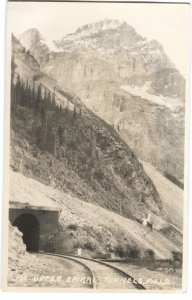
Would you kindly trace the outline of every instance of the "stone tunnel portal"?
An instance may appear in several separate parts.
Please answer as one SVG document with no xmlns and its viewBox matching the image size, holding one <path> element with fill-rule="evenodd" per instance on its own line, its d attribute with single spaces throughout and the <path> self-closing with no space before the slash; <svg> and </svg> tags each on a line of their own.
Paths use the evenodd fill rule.
<svg viewBox="0 0 192 300">
<path fill-rule="evenodd" d="M 46 251 L 48 245 L 51 238 L 57 233 L 58 229 L 59 209 L 56 207 L 32 206 L 28 204 L 16 203 L 10 203 L 9 212 L 9 218 L 11 225 L 16 226 L 23 234 L 23 241 L 26 246 L 26 250 L 32 252 L 42 251 Z"/>
</svg>

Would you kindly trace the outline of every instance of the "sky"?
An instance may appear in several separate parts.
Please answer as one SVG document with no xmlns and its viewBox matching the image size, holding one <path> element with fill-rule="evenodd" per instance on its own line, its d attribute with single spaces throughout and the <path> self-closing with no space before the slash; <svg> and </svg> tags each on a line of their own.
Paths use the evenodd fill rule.
<svg viewBox="0 0 192 300">
<path fill-rule="evenodd" d="M 124 21 L 135 28 L 138 33 L 149 40 L 154 39 L 158 40 L 162 45 L 167 54 L 185 78 L 188 76 L 189 68 L 189 42 L 190 36 L 189 29 L 190 9 L 188 4 L 180 4 L 124 3 L 56 3 L 52 2 L 42 3 L 35 3 L 10 2 L 8 5 L 8 14 L 7 18 L 8 24 L 8 33 L 12 32 L 17 35 L 30 28 L 37 28 L 48 42 L 55 40 L 60 39 L 65 35 L 69 33 L 75 32 L 77 28 L 85 24 L 97 22 L 104 19 L 116 19 L 120 21 Z"/>
</svg>

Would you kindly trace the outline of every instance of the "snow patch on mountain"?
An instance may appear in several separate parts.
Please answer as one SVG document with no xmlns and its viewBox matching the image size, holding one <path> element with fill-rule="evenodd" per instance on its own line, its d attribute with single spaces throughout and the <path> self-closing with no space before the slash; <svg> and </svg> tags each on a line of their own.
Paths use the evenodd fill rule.
<svg viewBox="0 0 192 300">
<path fill-rule="evenodd" d="M 174 112 L 179 108 L 182 107 L 182 103 L 180 99 L 178 99 L 178 97 L 173 98 L 164 96 L 162 95 L 155 95 L 148 92 L 148 91 L 150 87 L 150 82 L 146 82 L 142 87 L 136 86 L 124 85 L 120 86 L 121 89 L 127 92 L 132 95 L 137 96 L 154 104 L 168 108 Z"/>
</svg>

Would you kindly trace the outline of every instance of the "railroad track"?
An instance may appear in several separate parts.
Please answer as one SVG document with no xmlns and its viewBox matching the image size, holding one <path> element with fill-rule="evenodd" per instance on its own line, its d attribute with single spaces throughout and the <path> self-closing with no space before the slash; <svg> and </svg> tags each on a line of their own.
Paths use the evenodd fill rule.
<svg viewBox="0 0 192 300">
<path fill-rule="evenodd" d="M 42 256 L 51 256 L 56 257 L 62 259 L 69 260 L 76 264 L 80 265 L 82 267 L 81 274 L 75 272 L 77 271 L 75 269 L 74 276 L 69 276 L 69 279 L 71 279 L 71 287 L 74 287 L 74 282 L 76 282 L 77 284 L 78 280 L 80 285 L 81 283 L 81 287 L 94 289 L 95 288 L 96 288 L 95 284 L 96 280 L 94 275 L 92 271 L 87 265 L 80 261 L 72 257 L 65 255 L 56 254 L 43 252 L 37 252 Z"/>
<path fill-rule="evenodd" d="M 95 289 L 136 289 L 143 290 L 146 288 L 140 284 L 137 280 L 124 271 L 117 267 L 113 266 L 109 263 L 94 259 L 76 256 L 58 254 L 48 253 L 41 253 L 42 255 L 44 254 L 70 260 L 79 264 L 83 267 L 88 275 L 89 281 L 88 288 Z"/>
</svg>

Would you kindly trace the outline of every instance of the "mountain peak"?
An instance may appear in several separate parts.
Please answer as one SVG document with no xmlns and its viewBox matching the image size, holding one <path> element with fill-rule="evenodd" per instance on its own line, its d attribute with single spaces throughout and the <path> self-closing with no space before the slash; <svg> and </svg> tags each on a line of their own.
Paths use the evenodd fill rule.
<svg viewBox="0 0 192 300">
<path fill-rule="evenodd" d="M 44 60 L 47 54 L 50 53 L 50 50 L 46 43 L 44 38 L 37 28 L 30 28 L 22 33 L 19 38 L 19 39 L 21 43 L 26 49 L 30 51 L 32 55 L 36 58 L 36 60 L 40 63 Z"/>
<path fill-rule="evenodd" d="M 21 34 L 19 38 L 22 39 L 26 37 L 27 36 L 29 36 L 34 39 L 34 38 L 40 40 L 44 40 L 43 36 L 42 35 L 38 29 L 36 28 L 30 28 L 28 29 Z"/>
<path fill-rule="evenodd" d="M 61 40 L 54 41 L 55 46 L 58 48 L 68 52 L 74 51 L 76 49 L 83 51 L 91 51 L 96 49 L 103 50 L 109 49 L 109 51 L 114 51 L 118 50 L 123 47 L 133 47 L 137 41 L 143 40 L 143 38 L 138 34 L 134 28 L 125 22 L 120 21 L 115 19 L 105 19 L 98 22 L 87 24 L 80 27 L 73 33 L 65 35 Z"/>
<path fill-rule="evenodd" d="M 76 33 L 79 33 L 85 31 L 102 30 L 113 29 L 119 27 L 121 24 L 121 22 L 115 19 L 106 19 L 99 21 L 99 22 L 87 24 L 80 27 L 76 30 Z"/>
</svg>

